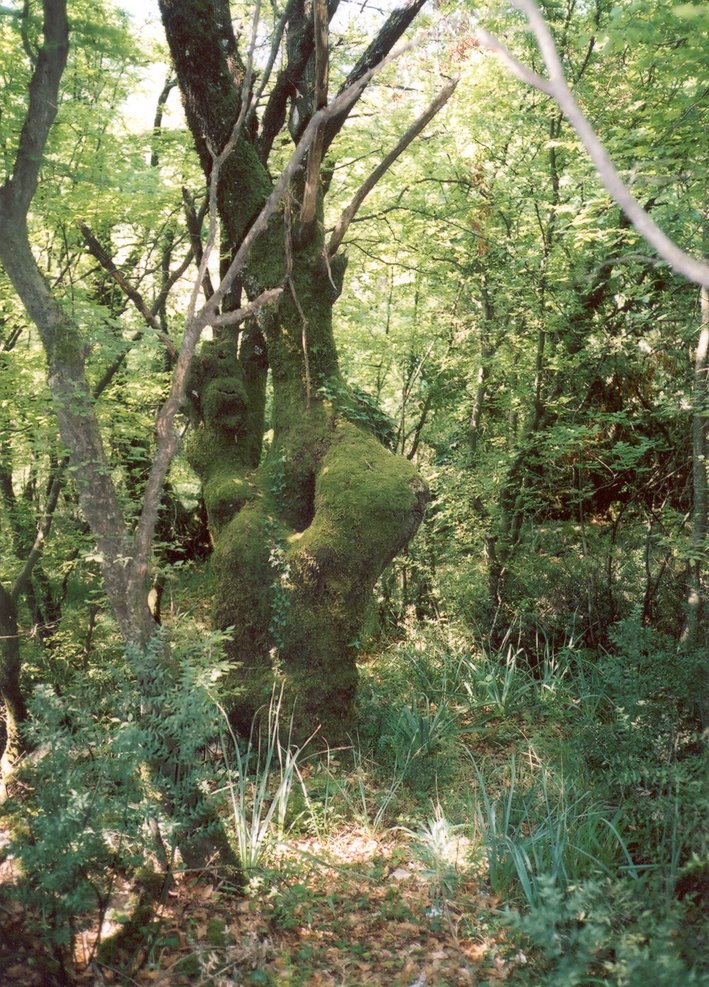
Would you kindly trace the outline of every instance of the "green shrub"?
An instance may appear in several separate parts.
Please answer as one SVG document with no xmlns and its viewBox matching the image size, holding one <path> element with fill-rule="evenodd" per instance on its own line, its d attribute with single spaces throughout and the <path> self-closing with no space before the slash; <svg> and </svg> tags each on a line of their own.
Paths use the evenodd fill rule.
<svg viewBox="0 0 709 987">
<path fill-rule="evenodd" d="M 27 910 L 34 933 L 54 957 L 60 979 L 70 964 L 71 946 L 78 932 L 90 923 L 100 923 L 119 875 L 129 877 L 156 857 L 164 864 L 174 853 L 176 837 L 190 826 L 190 811 L 181 807 L 181 796 L 198 775 L 208 778 L 202 752 L 216 731 L 216 711 L 211 692 L 220 673 L 221 637 L 208 635 L 185 644 L 176 642 L 168 662 L 160 638 L 145 654 L 130 653 L 103 671 L 98 682 L 82 672 L 69 679 L 60 697 L 48 687 L 37 687 L 31 703 L 31 718 L 28 729 L 36 751 L 21 770 L 22 796 L 5 807 L 14 834 L 9 849 L 17 862 L 21 876 L 15 892 Z M 167 794 L 174 807 L 168 819 L 146 766 L 161 757 L 175 766 L 172 788 Z M 146 702 L 146 682 L 150 683 L 150 697 Z"/>
<path fill-rule="evenodd" d="M 534 965 L 535 983 L 543 982 L 545 987 L 589 987 L 594 984 L 612 987 L 696 987 L 709 983 L 700 953 L 688 954 L 681 931 L 686 911 L 679 903 L 666 902 L 663 908 L 657 908 L 658 900 L 644 882 L 627 883 L 614 880 L 589 879 L 570 886 L 564 891 L 549 877 L 540 881 L 538 900 L 527 912 L 510 911 L 506 913 L 506 923 L 517 933 L 526 937 L 542 961 Z"/>
</svg>

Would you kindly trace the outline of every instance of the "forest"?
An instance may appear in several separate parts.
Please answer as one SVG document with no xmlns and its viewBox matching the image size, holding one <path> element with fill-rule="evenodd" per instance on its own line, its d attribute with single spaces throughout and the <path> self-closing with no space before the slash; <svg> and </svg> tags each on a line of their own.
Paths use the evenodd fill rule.
<svg viewBox="0 0 709 987">
<path fill-rule="evenodd" d="M 6 0 L 0 10 L 0 986 L 138 985 L 236 987 L 687 987 L 708 985 L 706 731 L 709 726 L 708 466 L 709 420 L 709 5 L 675 0 Z"/>
</svg>

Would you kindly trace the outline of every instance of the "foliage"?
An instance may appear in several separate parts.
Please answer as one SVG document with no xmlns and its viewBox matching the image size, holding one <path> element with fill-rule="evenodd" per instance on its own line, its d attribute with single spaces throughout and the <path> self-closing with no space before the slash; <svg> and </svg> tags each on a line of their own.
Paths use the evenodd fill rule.
<svg viewBox="0 0 709 987">
<path fill-rule="evenodd" d="M 66 680 L 61 698 L 47 687 L 37 686 L 32 705 L 31 736 L 37 751 L 21 770 L 23 796 L 4 807 L 15 834 L 9 850 L 17 859 L 21 877 L 16 893 L 28 910 L 34 929 L 63 967 L 70 963 L 74 938 L 99 910 L 103 916 L 119 881 L 126 875 L 136 876 L 144 868 L 172 866 L 180 827 L 189 827 L 190 806 L 181 796 L 186 783 L 196 775 L 205 780 L 210 776 L 201 754 L 214 735 L 214 688 L 223 669 L 219 658 L 224 636 L 210 634 L 176 643 L 174 665 L 164 667 L 162 641 L 156 640 L 148 654 L 130 655 L 103 668 L 77 674 Z M 167 814 L 150 781 L 147 765 L 159 758 L 173 757 L 179 751 L 172 795 L 179 811 Z M 152 677 L 153 710 L 142 709 L 138 678 Z"/>
<path fill-rule="evenodd" d="M 309 398 L 333 415 L 320 440 L 334 427 L 379 441 L 361 445 L 366 523 L 337 542 L 356 570 L 364 540 L 379 541 L 368 505 L 385 490 L 377 469 L 394 450 L 424 471 L 433 499 L 418 538 L 382 576 L 366 631 L 347 631 L 347 652 L 369 649 L 359 672 L 357 732 L 345 747 L 315 756 L 292 742 L 282 695 L 239 737 L 221 716 L 224 635 L 202 630 L 218 579 L 208 553 L 198 480 L 184 457 L 175 464 L 161 512 L 154 591 L 167 585 L 163 617 L 174 651 L 123 652 L 100 585 L 100 559 L 77 505 L 75 475 L 65 471 L 51 531 L 18 609 L 24 693 L 33 695 L 27 737 L 36 748 L 21 770 L 22 794 L 4 808 L 32 934 L 54 954 L 51 976 L 71 978 L 71 949 L 82 929 L 99 927 L 117 887 L 169 862 L 190 819 L 193 784 L 223 808 L 251 883 L 247 909 L 263 909 L 264 927 L 246 948 L 225 904 L 208 936 L 195 917 L 191 975 L 208 984 L 224 974 L 244 983 L 308 983 L 346 939 L 342 919 L 357 914 L 362 944 L 348 944 L 337 978 L 350 977 L 388 921 L 434 950 L 453 927 L 456 956 L 496 947 L 508 967 L 469 967 L 467 980 L 505 975 L 510 984 L 637 986 L 703 983 L 699 900 L 708 878 L 701 694 L 706 654 L 682 646 L 688 566 L 705 558 L 691 542 L 691 359 L 699 321 L 698 293 L 653 257 L 600 187 L 569 126 L 545 96 L 520 86 L 472 40 L 471 3 L 440 4 L 427 15 L 437 33 L 370 86 L 332 161 L 324 229 L 332 225 L 377 161 L 429 98 L 439 68 L 462 77 L 455 99 L 379 184 L 348 231 L 349 273 L 333 315 L 343 376 L 317 375 Z M 149 305 L 193 243 L 183 209 L 183 186 L 198 209 L 204 181 L 184 127 L 174 113 L 160 133 L 134 121 L 126 101 L 163 55 L 135 37 L 113 5 L 73 0 L 71 57 L 30 223 L 34 254 L 54 293 L 82 331 L 91 386 L 122 361 L 95 404 L 122 509 L 134 521 L 152 458 L 156 409 L 165 395 L 170 366 L 162 343 L 88 251 L 76 223 L 84 221 Z M 663 0 L 543 3 L 574 91 L 634 192 L 669 235 L 695 253 L 706 251 L 707 15 L 703 5 Z M 21 571 L 63 461 L 36 331 L 0 273 L 0 581 L 10 587 Z M 293 546 L 308 544 L 309 515 L 289 534 L 269 512 L 291 509 L 310 434 L 298 428 L 291 450 L 269 436 L 263 482 L 249 492 L 268 507 L 252 548 L 263 564 L 252 598 L 264 600 L 271 662 L 277 676 L 292 617 L 307 644 L 312 610 L 296 605 L 305 572 L 293 565 Z M 38 7 L 23 17 L 0 15 L 0 166 L 9 175 L 25 110 L 31 59 L 41 37 Z M 333 86 L 339 85 L 367 41 L 369 7 L 356 17 L 342 4 L 331 35 Z M 475 13 L 531 65 L 539 60 L 520 17 L 496 5 L 475 4 Z M 322 482 L 335 528 L 352 493 L 352 460 L 342 453 Z M 399 942 L 385 946 L 378 976 L 421 984 L 420 970 L 401 965 Z M 186 291 L 179 281 L 157 316 L 168 338 L 182 320 Z M 363 846 L 386 846 L 387 867 L 367 850 L 355 863 L 336 854 L 352 831 Z M 174 781 L 158 796 L 146 765 L 176 757 Z M 238 2 L 231 9 L 244 38 L 250 30 L 251 4 Z M 246 562 L 237 550 L 225 589 L 245 600 L 232 577 Z M 298 317 L 293 350 L 297 357 L 310 328 Z M 332 628 L 345 626 L 356 606 L 349 596 Z M 325 606 L 334 578 L 317 585 L 312 598 Z M 232 655 L 231 682 L 240 689 L 242 653 Z M 246 490 L 226 478 L 228 504 Z M 317 685 L 319 672 L 304 664 L 302 676 Z M 449 982 L 433 967 L 428 982 Z M 148 953 L 160 965 L 162 944 Z"/>
<path fill-rule="evenodd" d="M 588 880 L 575 883 L 564 896 L 551 877 L 540 881 L 540 900 L 528 913 L 510 912 L 507 919 L 514 932 L 523 934 L 543 955 L 543 964 L 537 971 L 551 987 L 598 984 L 638 987 L 648 983 L 669 987 L 679 983 L 690 985 L 706 983 L 694 962 L 689 963 L 678 953 L 676 942 L 686 915 L 682 905 L 670 902 L 662 914 L 647 908 L 647 885 L 635 886 L 609 880 Z"/>
<path fill-rule="evenodd" d="M 542 888 L 551 882 L 564 890 L 591 874 L 612 873 L 619 867 L 636 879 L 638 873 L 619 827 L 623 827 L 621 811 L 611 814 L 603 806 L 590 803 L 588 794 L 563 778 L 555 778 L 542 767 L 526 782 L 518 777 L 515 758 L 505 770 L 505 792 L 497 798 L 491 798 L 483 772 L 477 768 L 477 803 L 475 809 L 479 829 L 487 858 L 490 884 L 496 892 L 507 895 L 514 883 L 518 884 L 529 906 L 533 908 L 538 904 Z"/>
<path fill-rule="evenodd" d="M 227 768 L 227 781 L 224 789 L 228 794 L 239 857 L 246 874 L 251 875 L 265 862 L 268 852 L 273 850 L 277 840 L 285 835 L 286 823 L 294 787 L 300 778 L 299 763 L 303 749 L 308 742 L 297 747 L 291 743 L 292 719 L 289 730 L 284 722 L 283 690 L 278 695 L 274 693 L 268 706 L 253 724 L 248 740 L 244 744 L 231 730 L 226 712 L 222 711 L 227 730 L 227 738 L 222 737 L 222 748 Z"/>
</svg>

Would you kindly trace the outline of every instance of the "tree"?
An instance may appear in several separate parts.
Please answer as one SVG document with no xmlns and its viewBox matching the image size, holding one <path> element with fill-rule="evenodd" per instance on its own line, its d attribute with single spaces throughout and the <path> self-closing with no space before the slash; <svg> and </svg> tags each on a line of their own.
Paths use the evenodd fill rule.
<svg viewBox="0 0 709 987">
<path fill-rule="evenodd" d="M 538 641 L 580 639 L 595 646 L 616 620 L 637 607 L 643 621 L 678 635 L 682 620 L 683 569 L 694 551 L 685 544 L 690 506 L 687 408 L 691 381 L 686 356 L 694 336 L 697 293 L 649 250 L 598 183 L 572 129 L 548 94 L 515 85 L 498 62 L 476 48 L 473 32 L 459 41 L 473 53 L 448 114 L 446 142 L 434 158 L 430 140 L 412 162 L 406 186 L 383 190 L 378 204 L 393 235 L 385 246 L 379 210 L 358 227 L 363 246 L 395 264 L 417 270 L 417 294 L 440 303 L 447 274 L 450 291 L 442 310 L 456 313 L 444 401 L 432 411 L 423 444 L 432 449 L 433 504 L 429 540 L 440 558 L 441 593 L 459 614 L 485 628 L 523 625 L 532 654 Z M 633 173 L 633 192 L 676 243 L 696 243 L 696 218 L 704 200 L 701 135 L 706 121 L 705 42 L 665 4 L 568 4 L 545 5 L 569 83 L 623 174 Z M 522 20 L 506 17 L 500 23 L 518 60 L 534 66 L 540 56 Z M 423 406 L 430 395 L 423 380 L 412 395 Z M 369 291 L 358 302 L 369 310 L 378 296 Z M 395 196 L 396 210 L 385 211 L 385 195 Z M 379 359 L 360 351 L 358 366 Z M 382 343 L 391 354 L 391 336 L 380 332 Z"/>
<path fill-rule="evenodd" d="M 46 144 L 57 111 L 59 88 L 68 55 L 69 28 L 64 0 L 44 0 L 43 40 L 36 55 L 30 53 L 33 67 L 29 90 L 29 99 L 11 172 L 0 189 L 0 262 L 39 333 L 46 356 L 49 386 L 62 440 L 69 454 L 81 508 L 91 529 L 102 564 L 106 594 L 126 646 L 138 657 L 134 665 L 141 695 L 141 716 L 159 731 L 159 679 L 150 661 L 168 662 L 169 656 L 159 641 L 154 645 L 155 625 L 147 603 L 147 576 L 163 481 L 179 440 L 172 425 L 180 404 L 187 368 L 204 323 L 188 317 L 185 344 L 178 360 L 171 393 L 158 419 L 158 444 L 139 518 L 134 527 L 125 515 L 108 464 L 85 367 L 86 347 L 77 321 L 56 299 L 33 254 L 27 219 L 37 187 Z M 203 866 L 219 854 L 223 863 L 239 870 L 223 832 L 189 768 L 189 757 L 172 738 L 163 737 L 158 750 L 147 757 L 169 814 L 179 814 L 183 824 L 177 836 L 186 866 Z M 8 669 L 16 677 L 18 656 L 12 654 Z"/>
<path fill-rule="evenodd" d="M 148 573 L 163 484 L 181 437 L 174 424 L 183 403 L 191 360 L 204 327 L 210 323 L 218 329 L 216 340 L 208 346 L 191 381 L 199 396 L 198 429 L 193 455 L 207 483 L 211 520 L 219 532 L 225 492 L 209 495 L 210 474 L 228 468 L 238 436 L 237 462 L 253 471 L 258 466 L 263 429 L 266 368 L 258 325 L 245 334 L 238 353 L 227 344 L 238 340 L 237 324 L 283 293 L 282 281 L 290 287 L 289 319 L 305 318 L 303 303 L 311 314 L 314 329 L 298 328 L 307 345 L 294 357 L 287 340 L 272 338 L 271 367 L 279 366 L 276 412 L 283 419 L 293 453 L 297 424 L 311 430 L 295 451 L 310 460 L 310 479 L 301 491 L 302 462 L 280 491 L 300 502 L 288 505 L 285 519 L 298 528 L 314 510 L 315 469 L 329 453 L 330 494 L 311 531 L 310 552 L 297 555 L 296 564 L 311 569 L 312 582 L 336 575 L 328 549 L 342 521 L 348 524 L 372 507 L 378 510 L 385 530 L 370 538 L 365 560 L 358 561 L 358 546 L 350 545 L 346 551 L 344 586 L 338 585 L 339 603 L 354 594 L 353 614 L 334 641 L 345 648 L 365 609 L 367 592 L 392 554 L 415 531 L 425 503 L 425 488 L 407 461 L 392 469 L 385 452 L 356 426 L 338 422 L 317 388 L 336 380 L 337 364 L 329 319 L 333 299 L 330 282 L 337 263 L 317 254 L 325 237 L 314 213 L 300 223 L 303 243 L 296 247 L 285 212 L 275 225 L 280 234 L 288 230 L 286 250 L 273 278 L 243 311 L 233 305 L 237 279 L 254 287 L 253 269 L 265 260 L 265 243 L 279 241 L 273 230 L 259 242 L 285 191 L 298 185 L 297 175 L 310 144 L 324 144 L 328 126 L 333 137 L 374 71 L 421 5 L 390 25 L 384 43 L 368 52 L 368 58 L 328 107 L 323 90 L 309 122 L 299 129 L 299 143 L 279 181 L 271 184 L 264 166 L 258 165 L 256 187 L 247 190 L 247 215 L 238 212 L 244 204 L 220 174 L 224 166 L 238 181 L 248 102 L 243 99 L 236 117 L 217 118 L 220 153 L 209 148 L 210 231 L 204 249 L 199 241 L 196 211 L 188 204 L 188 226 L 200 267 L 186 317 L 182 349 L 172 351 L 175 362 L 171 391 L 157 418 L 157 443 L 136 522 L 127 514 L 109 468 L 94 400 L 126 356 L 123 352 L 92 390 L 86 376 L 86 348 L 77 319 L 55 297 L 32 252 L 28 221 L 54 116 L 68 48 L 66 5 L 45 0 L 42 42 L 36 54 L 28 48 L 32 68 L 28 103 L 11 172 L 0 190 L 0 261 L 38 331 L 47 359 L 49 388 L 82 509 L 96 543 L 108 599 L 125 643 L 139 657 L 135 669 L 142 695 L 142 717 L 160 719 L 154 672 L 155 624 L 147 604 Z M 52 508 L 18 581 L 2 596 L 3 627 L 9 631 L 1 684 L 13 734 L 7 755 L 16 753 L 16 725 L 27 713 L 18 684 L 16 605 L 51 523 Z M 230 854 L 199 788 L 186 777 L 179 794 L 191 823 L 180 842 L 186 864 L 203 864 L 216 849 L 228 860 Z M 374 461 L 389 478 L 381 490 L 368 490 L 348 515 L 331 504 L 351 475 L 346 461 L 359 469 L 363 487 Z M 177 810 L 173 776 L 185 757 L 169 739 L 151 762 L 168 811 Z M 216 238 L 217 205 L 233 226 L 222 220 L 232 257 L 215 292 L 209 287 L 208 262 Z M 453 90 L 451 83 L 382 163 L 385 169 L 422 128 Z M 352 660 L 335 714 L 332 722 L 346 723 L 353 696 Z M 317 638 L 333 634 L 332 608 L 323 607 L 314 643 L 322 661 L 326 645 Z M 324 719 L 340 696 L 319 681 L 321 706 L 305 710 Z M 129 293 L 151 327 L 170 345 L 157 320 L 165 297 L 150 313 L 134 291 Z M 272 612 L 255 632 L 272 644 L 277 634 L 298 624 L 285 619 L 276 633 Z M 293 250 L 313 281 L 307 301 L 296 286 L 300 267 L 293 262 Z M 252 546 L 256 556 L 265 549 L 270 564 L 273 517 L 267 515 L 264 541 Z M 272 472 L 267 465 L 252 486 L 260 484 L 275 506 L 276 490 L 269 487 Z M 358 204 L 356 200 L 339 225 L 333 258 Z M 329 666 L 316 664 L 300 685 L 305 692 Z M 88 229 L 82 231 L 91 251 L 101 259 L 100 246 Z M 242 409 L 242 375 L 253 402 Z M 157 660 L 169 666 L 170 655 L 159 642 Z M 311 186 L 309 213 L 318 205 L 319 192 Z M 243 265 L 256 242 L 257 248 L 247 274 Z M 198 311 L 198 292 L 205 286 L 207 301 Z M 299 367 L 301 378 L 288 379 L 288 368 Z M 282 441 L 275 461 L 282 465 L 285 445 Z M 318 229 L 318 247 L 305 242 Z M 219 310 L 230 290 L 233 299 Z M 323 546 L 323 560 L 313 555 Z M 280 363 L 272 354 L 281 348 Z M 245 430 L 244 409 L 251 427 Z"/>
<path fill-rule="evenodd" d="M 355 99 L 318 127 L 303 168 L 290 182 L 284 205 L 255 244 L 240 282 L 225 306 L 237 305 L 242 291 L 252 298 L 277 285 L 286 286 L 277 306 L 240 332 L 216 326 L 215 338 L 204 346 L 190 383 L 195 429 L 189 443 L 189 459 L 202 480 L 214 545 L 217 577 L 216 620 L 219 627 L 234 627 L 230 656 L 238 663 L 236 720 L 244 729 L 271 692 L 274 677 L 283 677 L 289 701 L 296 700 L 298 720 L 308 732 L 319 722 L 328 741 L 343 740 L 351 728 L 356 679 L 357 642 L 373 586 L 387 564 L 408 542 L 420 523 L 427 498 L 426 487 L 409 461 L 391 454 L 368 429 L 341 377 L 333 332 L 333 307 L 342 289 L 346 260 L 339 247 L 365 195 L 451 94 L 455 84 L 450 82 L 365 180 L 327 239 L 323 211 L 336 160 L 336 140 L 347 120 Z M 160 7 L 188 121 L 206 178 L 245 106 L 245 124 L 224 166 L 217 193 L 224 257 L 234 256 L 273 185 L 271 173 L 287 141 L 298 142 L 315 113 L 328 102 L 330 68 L 329 25 L 339 3 L 289 1 L 273 30 L 268 61 L 256 86 L 250 60 L 236 43 L 227 0 L 162 0 Z M 424 5 L 424 0 L 409 0 L 394 10 L 342 80 L 337 98 L 356 88 L 358 98 L 373 68 L 388 55 Z M 272 442 L 263 456 L 267 371 L 273 382 Z M 270 77 L 279 57 L 281 69 Z"/>
<path fill-rule="evenodd" d="M 597 170 L 600 180 L 637 231 L 660 257 L 676 272 L 701 286 L 698 340 L 694 352 L 691 435 L 692 457 L 692 522 L 690 558 L 688 564 L 688 610 L 683 637 L 691 647 L 706 641 L 706 628 L 700 636 L 699 627 L 704 625 L 706 606 L 706 577 L 703 571 L 707 525 L 707 433 L 706 410 L 707 376 L 707 293 L 709 282 L 705 206 L 700 207 L 702 257 L 698 259 L 684 252 L 654 221 L 648 208 L 644 208 L 621 177 L 604 146 L 572 94 L 554 37 L 535 0 L 513 0 L 513 6 L 524 14 L 535 39 L 548 73 L 548 80 L 518 60 L 489 32 L 482 30 L 477 33 L 478 39 L 498 54 L 518 78 L 554 99 L 570 122 Z M 700 48 L 698 54 L 693 53 L 685 62 L 690 92 L 687 111 L 695 111 L 696 89 L 703 86 L 700 73 L 706 66 L 706 53 Z M 653 12 L 657 20 L 665 25 L 675 17 L 685 17 L 707 26 L 707 13 L 692 5 L 669 10 L 661 1 Z"/>
</svg>

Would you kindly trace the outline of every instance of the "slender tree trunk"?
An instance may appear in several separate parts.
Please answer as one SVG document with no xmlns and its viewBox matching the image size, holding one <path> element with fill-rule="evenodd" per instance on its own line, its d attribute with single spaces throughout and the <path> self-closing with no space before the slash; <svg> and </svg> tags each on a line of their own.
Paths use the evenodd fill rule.
<svg viewBox="0 0 709 987">
<path fill-rule="evenodd" d="M 20 654 L 16 600 L 0 583 L 0 696 L 5 708 L 5 746 L 0 763 L 0 795 L 3 790 L 6 778 L 16 764 L 24 749 L 24 744 L 21 732 L 27 717 L 27 709 L 24 695 L 20 683 Z"/>
<path fill-rule="evenodd" d="M 709 620 L 706 579 L 707 519 L 709 498 L 707 473 L 709 440 L 709 290 L 702 288 L 700 301 L 701 325 L 695 355 L 692 412 L 692 468 L 693 486 L 692 527 L 690 541 L 692 556 L 689 566 L 687 617 L 681 643 L 687 650 L 709 646 Z M 705 726 L 709 723 L 709 703 L 706 683 L 703 691 L 702 714 Z"/>
<path fill-rule="evenodd" d="M 709 645 L 709 621 L 706 564 L 709 501 L 708 457 L 709 453 L 709 289 L 703 286 L 700 290 L 700 327 L 695 353 L 692 392 L 692 418 L 691 425 L 692 447 L 692 526 L 690 540 L 692 555 L 688 570 L 687 616 L 681 642 L 687 650 Z M 709 257 L 709 211 L 704 215 L 703 232 L 703 253 Z M 702 708 L 705 727 L 709 722 L 709 697 L 705 686 Z"/>
</svg>

